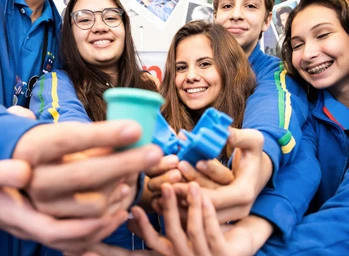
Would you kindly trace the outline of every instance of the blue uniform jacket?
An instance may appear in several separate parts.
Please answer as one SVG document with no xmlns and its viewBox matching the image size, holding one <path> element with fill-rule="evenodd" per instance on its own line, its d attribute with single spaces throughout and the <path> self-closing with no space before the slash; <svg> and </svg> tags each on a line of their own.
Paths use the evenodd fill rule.
<svg viewBox="0 0 349 256">
<path fill-rule="evenodd" d="M 304 90 L 296 81 L 289 77 L 281 62 L 278 58 L 263 53 L 258 43 L 249 57 L 249 61 L 253 70 L 256 75 L 257 85 L 255 91 L 248 99 L 245 111 L 243 123 L 243 128 L 251 128 L 256 129 L 262 132 L 264 136 L 264 152 L 272 159 L 274 173 L 271 185 L 275 183 L 275 177 L 280 167 L 284 166 L 295 158 L 297 148 L 302 136 L 301 128 L 305 122 L 308 114 L 308 102 L 306 94 Z"/>
<path fill-rule="evenodd" d="M 30 103 L 30 108 L 39 120 L 48 120 L 55 123 L 68 121 L 91 122 L 91 121 L 77 95 L 73 84 L 67 74 L 62 70 L 56 70 L 41 77 L 34 87 Z M 103 242 L 129 249 L 141 249 L 145 248 L 144 242 L 138 237 L 132 234 L 128 229 L 126 223 L 121 226 L 109 237 Z M 149 217 L 156 230 L 160 230 L 160 228 L 157 214 L 150 214 Z M 58 252 L 51 250 L 45 255 L 61 255 Z M 143 178 L 140 182 L 140 188 L 143 188 Z M 140 189 L 138 195 L 138 200 L 141 193 L 142 189 Z"/>
<path fill-rule="evenodd" d="M 299 216 L 296 218 L 301 219 L 291 232 L 288 237 L 284 238 L 276 234 L 268 240 L 258 255 L 347 255 L 349 250 L 349 226 L 348 222 L 349 214 L 349 176 L 348 171 L 349 145 L 349 140 L 348 136 L 338 123 L 332 121 L 324 111 L 324 92 L 320 92 L 317 103 L 312 110 L 309 119 L 309 124 L 304 131 L 304 136 L 310 137 L 313 144 L 310 151 L 305 153 L 312 154 L 318 159 L 321 170 L 321 180 L 315 196 L 310 205 L 307 213 L 305 217 Z M 309 187 L 307 183 L 295 182 L 297 180 L 304 181 L 302 176 L 294 176 L 292 182 L 285 180 L 283 185 L 284 191 L 280 191 L 278 187 L 272 192 L 270 196 L 276 198 L 280 195 L 279 200 L 275 199 L 268 207 L 277 211 L 278 209 L 278 203 L 283 197 L 286 201 L 293 196 L 308 194 L 310 190 L 314 190 L 314 187 Z M 301 175 L 305 175 L 309 178 L 319 176 L 317 165 L 308 165 L 308 168 L 302 171 Z M 348 110 L 340 115 L 349 115 Z M 288 219 L 287 215 L 280 216 L 280 218 Z M 287 214 L 284 212 L 280 212 L 280 215 Z"/>
</svg>

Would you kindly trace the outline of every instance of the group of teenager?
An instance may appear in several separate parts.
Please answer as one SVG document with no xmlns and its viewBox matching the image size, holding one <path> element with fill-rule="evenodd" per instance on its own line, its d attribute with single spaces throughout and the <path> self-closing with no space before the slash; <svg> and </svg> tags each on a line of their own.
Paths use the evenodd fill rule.
<svg viewBox="0 0 349 256">
<path fill-rule="evenodd" d="M 349 251 L 347 216 L 349 188 L 347 173 L 349 151 L 349 64 L 349 0 L 302 0 L 290 14 L 287 21 L 281 59 L 263 53 L 258 42 L 271 23 L 274 0 L 213 0 L 214 19 L 211 23 L 196 21 L 185 24 L 174 36 L 168 52 L 162 84 L 140 68 L 132 38 L 129 18 L 119 0 L 70 0 L 62 22 L 52 0 L 1 0 L 1 11 L 0 128 L 1 133 L 0 170 L 0 249 L 5 255 L 167 255 L 342 255 Z M 214 107 L 234 118 L 226 146 L 216 160 L 199 161 L 194 167 L 174 155 L 162 156 L 161 149 L 154 145 L 120 151 L 114 151 L 138 141 L 142 128 L 133 121 L 106 121 L 106 107 L 102 94 L 112 87 L 134 87 L 159 92 L 166 100 L 160 112 L 177 134 L 182 129 L 191 130 L 207 108 Z M 126 222 L 130 210 L 133 217 Z"/>
</svg>

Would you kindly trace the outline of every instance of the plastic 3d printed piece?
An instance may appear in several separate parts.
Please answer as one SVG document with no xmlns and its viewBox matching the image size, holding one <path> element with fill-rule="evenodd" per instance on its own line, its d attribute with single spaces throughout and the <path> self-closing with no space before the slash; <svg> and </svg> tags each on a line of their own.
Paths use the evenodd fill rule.
<svg viewBox="0 0 349 256">
<path fill-rule="evenodd" d="M 191 165 L 195 166 L 198 161 L 213 159 L 218 157 L 224 146 L 229 135 L 228 127 L 232 124 L 233 119 L 227 115 L 213 108 L 209 108 L 204 113 L 191 133 L 185 130 L 181 130 L 187 138 L 186 140 L 181 140 L 177 138 L 160 112 L 158 114 L 156 128 L 153 140 L 154 143 L 160 146 L 163 150 L 165 155 L 172 154 L 177 154 L 180 160 L 188 161 Z"/>
<path fill-rule="evenodd" d="M 184 160 L 189 162 L 194 167 L 198 161 L 202 160 L 206 160 L 213 159 L 218 157 L 226 143 L 227 139 L 229 136 L 229 132 L 228 128 L 231 124 L 233 120 L 231 117 L 213 108 L 208 108 L 204 113 L 197 124 L 194 128 L 192 132 L 190 132 L 183 130 L 182 131 L 186 136 L 188 140 L 180 140 L 180 149 L 177 155 L 180 160 Z"/>
</svg>

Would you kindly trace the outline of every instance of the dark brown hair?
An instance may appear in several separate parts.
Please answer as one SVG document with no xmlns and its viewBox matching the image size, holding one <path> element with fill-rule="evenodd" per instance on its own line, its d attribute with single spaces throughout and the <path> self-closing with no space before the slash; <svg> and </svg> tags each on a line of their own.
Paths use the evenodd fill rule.
<svg viewBox="0 0 349 256">
<path fill-rule="evenodd" d="M 160 93 L 165 99 L 165 103 L 162 108 L 162 113 L 170 125 L 177 132 L 181 129 L 192 130 L 197 120 L 194 115 L 184 104 L 180 99 L 175 85 L 176 69 L 176 54 L 179 43 L 185 39 L 197 35 L 205 35 L 210 41 L 213 51 L 213 58 L 221 79 L 222 85 L 222 90 L 217 100 L 212 106 L 234 118 L 233 127 L 241 128 L 247 99 L 254 89 L 256 84 L 255 77 L 245 54 L 240 46 L 234 38 L 223 26 L 216 24 L 206 23 L 202 21 L 193 21 L 183 26 L 175 35 L 172 41 L 167 57 L 163 81 L 160 88 Z M 225 156 L 230 157 L 231 151 L 227 150 Z"/>
<path fill-rule="evenodd" d="M 103 98 L 104 91 L 111 87 L 106 84 L 112 84 L 110 76 L 92 65 L 83 60 L 78 50 L 73 34 L 72 29 L 73 23 L 70 14 L 78 0 L 71 0 L 67 6 L 63 24 L 62 33 L 61 52 L 64 65 L 63 69 L 67 72 L 73 83 L 79 99 L 84 106 L 91 120 L 98 121 L 106 119 L 106 104 Z M 117 64 L 118 74 L 116 87 L 134 87 L 156 91 L 156 87 L 154 83 L 145 77 L 138 65 L 138 56 L 135 49 L 131 33 L 131 27 L 129 17 L 125 11 L 122 16 L 122 20 L 125 28 L 125 47 L 121 56 Z M 114 0 L 114 2 L 119 8 L 124 9 L 119 0 Z"/>
<path fill-rule="evenodd" d="M 349 5 L 348 0 L 302 0 L 292 11 L 289 16 L 286 23 L 285 30 L 285 40 L 284 40 L 281 52 L 283 61 L 288 72 L 291 75 L 302 81 L 304 81 L 292 64 L 292 55 L 293 51 L 291 43 L 292 29 L 292 23 L 298 13 L 309 7 L 313 5 L 317 5 L 325 7 L 332 10 L 336 12 L 337 17 L 345 31 L 349 36 Z M 308 92 L 310 97 L 313 98 L 316 96 L 316 89 L 311 86 L 307 85 L 308 87 L 306 88 Z M 305 82 L 301 84 L 306 84 Z"/>
</svg>

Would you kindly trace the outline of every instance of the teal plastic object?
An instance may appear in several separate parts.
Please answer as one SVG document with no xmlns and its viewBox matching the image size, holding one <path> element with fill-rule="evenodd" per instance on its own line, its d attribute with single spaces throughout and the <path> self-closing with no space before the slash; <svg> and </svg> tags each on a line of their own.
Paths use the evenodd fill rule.
<svg viewBox="0 0 349 256">
<path fill-rule="evenodd" d="M 131 119 L 136 121 L 142 126 L 142 136 L 139 141 L 127 148 L 132 148 L 139 147 L 152 142 L 154 132 L 157 118 L 157 114 L 161 106 L 164 102 L 164 98 L 158 93 L 146 90 L 134 88 L 112 88 L 105 91 L 104 98 L 107 103 L 107 120 L 122 120 Z"/>
</svg>

